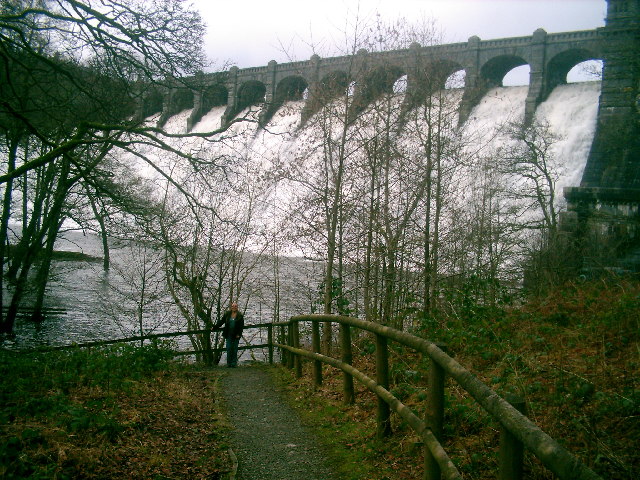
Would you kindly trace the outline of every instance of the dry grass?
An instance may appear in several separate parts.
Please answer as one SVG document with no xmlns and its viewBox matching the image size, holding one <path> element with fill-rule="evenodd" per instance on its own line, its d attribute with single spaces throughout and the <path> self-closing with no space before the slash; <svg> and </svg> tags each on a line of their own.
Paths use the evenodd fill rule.
<svg viewBox="0 0 640 480">
<path fill-rule="evenodd" d="M 227 427 L 216 403 L 216 375 L 214 371 L 193 366 L 177 366 L 139 379 L 126 381 L 121 388 L 76 384 L 64 392 L 57 390 L 43 392 L 41 411 L 34 411 L 14 417 L 3 423 L 1 430 L 2 462 L 0 478 L 76 478 L 99 479 L 124 478 L 196 478 L 219 479 L 230 468 L 231 463 L 227 455 L 226 435 Z"/>
</svg>

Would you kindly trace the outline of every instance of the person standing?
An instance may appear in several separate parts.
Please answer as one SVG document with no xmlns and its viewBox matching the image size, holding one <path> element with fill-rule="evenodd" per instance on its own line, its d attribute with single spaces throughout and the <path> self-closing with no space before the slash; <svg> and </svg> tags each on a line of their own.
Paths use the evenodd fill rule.
<svg viewBox="0 0 640 480">
<path fill-rule="evenodd" d="M 220 320 L 216 323 L 215 327 L 218 328 L 222 326 L 222 334 L 226 341 L 227 366 L 232 368 L 237 366 L 237 355 L 239 342 L 244 328 L 244 316 L 238 309 L 238 305 L 236 302 L 232 302 L 229 310 L 225 312 Z"/>
</svg>

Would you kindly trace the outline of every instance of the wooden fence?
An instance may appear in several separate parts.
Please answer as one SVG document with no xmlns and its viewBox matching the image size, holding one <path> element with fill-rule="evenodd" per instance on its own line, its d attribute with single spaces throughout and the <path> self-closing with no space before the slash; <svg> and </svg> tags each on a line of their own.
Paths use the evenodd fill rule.
<svg viewBox="0 0 640 480">
<path fill-rule="evenodd" d="M 419 337 L 379 324 L 351 317 L 332 315 L 305 315 L 293 317 L 287 322 L 246 325 L 244 330 L 267 329 L 267 343 L 242 345 L 239 350 L 266 349 L 268 363 L 274 363 L 274 348 L 280 349 L 280 358 L 283 364 L 295 370 L 297 376 L 302 376 L 302 359 L 307 358 L 313 361 L 313 377 L 316 385 L 322 384 L 322 363 L 328 364 L 343 371 L 343 394 L 345 403 L 355 402 L 354 379 L 360 382 L 377 395 L 377 435 L 383 438 L 390 433 L 390 416 L 392 410 L 406 421 L 423 441 L 425 446 L 424 479 L 431 480 L 462 478 L 441 444 L 444 417 L 445 377 L 448 376 L 473 397 L 478 404 L 501 425 L 499 463 L 499 480 L 521 480 L 523 472 L 523 450 L 527 449 L 561 480 L 589 480 L 601 478 L 532 422 L 523 412 L 523 402 L 517 399 L 505 400 L 447 354 L 443 347 Z M 424 420 L 389 392 L 389 364 L 388 341 L 394 341 L 429 357 L 430 365 Z M 357 328 L 374 334 L 376 341 L 376 379 L 372 379 L 352 366 L 351 328 Z M 340 360 L 320 354 L 320 324 L 324 322 L 338 323 L 340 330 Z M 125 342 L 135 342 L 158 338 L 167 338 L 207 333 L 203 330 L 176 332 L 86 343 L 73 346 L 80 347 L 92 347 Z M 311 323 L 311 350 L 301 348 L 300 323 Z M 205 352 L 183 351 L 178 356 Z M 60 346 L 46 349 L 53 350 L 68 348 Z"/>
<path fill-rule="evenodd" d="M 171 332 L 156 334 L 149 334 L 115 339 L 78 343 L 56 346 L 42 346 L 34 349 L 24 350 L 18 350 L 17 353 L 26 353 L 67 350 L 74 348 L 92 348 L 125 343 L 142 342 L 150 340 L 181 337 L 206 334 L 211 332 L 206 330 L 191 330 L 182 332 Z M 273 364 L 273 354 L 274 346 L 270 336 L 269 342 L 262 344 L 248 344 L 239 346 L 239 350 L 269 349 L 269 362 Z M 207 353 L 207 350 L 176 350 L 174 355 L 179 356 L 195 355 Z M 273 324 L 267 323 L 265 324 L 251 324 L 245 326 L 245 330 L 266 328 L 270 331 Z M 226 349 L 212 347 L 211 352 L 223 353 Z"/>
<path fill-rule="evenodd" d="M 523 449 L 527 449 L 560 479 L 597 479 L 601 478 L 537 426 L 520 411 L 523 407 L 520 401 L 512 401 L 513 405 L 501 397 L 447 354 L 441 346 L 407 333 L 379 324 L 351 317 L 332 315 L 306 315 L 292 317 L 290 322 L 276 325 L 286 326 L 288 331 L 287 342 L 275 345 L 291 355 L 287 361 L 290 367 L 295 368 L 297 375 L 302 375 L 301 358 L 309 358 L 314 362 L 313 373 L 315 384 L 322 384 L 321 364 L 326 363 L 344 371 L 343 389 L 345 402 L 354 402 L 353 378 L 358 380 L 378 396 L 377 425 L 378 435 L 385 436 L 390 430 L 390 410 L 394 411 L 406 421 L 423 440 L 425 447 L 424 478 L 429 480 L 444 479 L 461 479 L 460 474 L 440 444 L 443 428 L 445 388 L 445 376 L 452 378 L 487 412 L 501 425 L 499 480 L 522 479 Z M 430 364 L 425 418 L 421 419 L 389 392 L 389 373 L 388 344 L 390 340 L 411 348 L 429 358 Z M 374 333 L 376 340 L 376 380 L 370 378 L 351 366 L 351 327 Z M 320 353 L 320 324 L 324 322 L 338 323 L 340 327 L 341 360 L 325 356 Z M 300 349 L 299 325 L 304 322 L 311 323 L 312 350 Z"/>
</svg>

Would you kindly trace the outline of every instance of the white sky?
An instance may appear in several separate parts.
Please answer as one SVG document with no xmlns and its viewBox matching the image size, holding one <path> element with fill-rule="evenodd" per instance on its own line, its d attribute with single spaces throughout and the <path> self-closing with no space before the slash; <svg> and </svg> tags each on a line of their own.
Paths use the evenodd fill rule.
<svg viewBox="0 0 640 480">
<path fill-rule="evenodd" d="M 241 0 L 190 0 L 199 11 L 208 27 L 205 48 L 212 66 L 209 70 L 220 70 L 225 63 L 234 64 L 242 68 L 265 65 L 272 59 L 280 63 L 307 59 L 314 53 L 309 44 L 315 45 L 317 53 L 323 56 L 336 55 L 337 46 L 345 43 L 345 31 L 352 33 L 355 19 L 372 20 L 377 11 L 387 23 L 403 17 L 413 23 L 423 19 L 434 19 L 443 33 L 445 43 L 466 41 L 472 34 L 487 39 L 530 35 L 538 28 L 544 28 L 548 33 L 592 29 L 604 26 L 606 0 Z"/>
</svg>

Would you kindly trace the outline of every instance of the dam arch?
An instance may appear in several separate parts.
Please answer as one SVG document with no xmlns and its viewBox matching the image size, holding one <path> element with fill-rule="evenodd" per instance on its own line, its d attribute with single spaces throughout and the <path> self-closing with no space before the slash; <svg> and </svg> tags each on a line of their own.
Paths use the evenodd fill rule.
<svg viewBox="0 0 640 480">
<path fill-rule="evenodd" d="M 308 97 L 308 91 L 309 85 L 306 79 L 299 75 L 292 75 L 282 79 L 277 83 L 274 96 L 267 109 L 263 113 L 260 120 L 262 124 L 266 124 L 283 104 L 288 101 L 299 101 L 304 99 L 305 91 Z"/>
<path fill-rule="evenodd" d="M 280 81 L 277 85 L 274 101 L 277 102 L 283 103 L 287 101 L 295 101 L 302 100 L 304 91 L 308 88 L 308 83 L 304 77 L 300 76 L 289 76 Z"/>
<path fill-rule="evenodd" d="M 387 65 L 380 65 L 367 72 L 366 74 L 356 81 L 355 87 L 354 98 L 352 105 L 352 115 L 356 115 L 361 112 L 368 106 L 385 95 L 389 95 L 394 93 L 394 84 L 401 78 L 407 74 L 403 68 L 396 65 L 391 64 Z"/>
<path fill-rule="evenodd" d="M 236 107 L 237 113 L 251 106 L 257 105 L 264 102 L 266 99 L 266 95 L 267 89 L 265 84 L 259 81 L 251 80 L 242 84 L 238 90 Z"/>
<path fill-rule="evenodd" d="M 584 49 L 571 49 L 560 53 L 549 60 L 547 71 L 547 91 L 545 97 L 558 85 L 562 85 L 567 83 L 567 74 L 577 65 L 583 62 L 598 58 L 591 52 Z"/>
<path fill-rule="evenodd" d="M 190 88 L 182 86 L 181 87 L 170 89 L 164 94 L 162 113 L 157 123 L 158 127 L 162 127 L 171 116 L 181 111 L 194 108 L 195 104 L 195 98 L 194 91 Z"/>
<path fill-rule="evenodd" d="M 339 70 L 330 72 L 321 79 L 317 87 L 320 95 L 328 101 L 332 100 L 341 95 L 346 95 L 347 91 L 352 80 L 350 76 L 345 71 Z"/>
<path fill-rule="evenodd" d="M 162 112 L 163 108 L 163 95 L 161 91 L 154 88 L 149 91 L 142 99 L 141 114 L 141 118 L 147 118 L 152 115 Z"/>
<path fill-rule="evenodd" d="M 527 66 L 529 62 L 521 57 L 514 55 L 502 55 L 500 56 L 491 58 L 491 59 L 481 66 L 481 77 L 487 89 L 495 87 L 499 87 L 503 86 L 504 79 L 510 72 L 519 67 Z"/>
<path fill-rule="evenodd" d="M 418 67 L 414 69 L 409 76 L 408 83 L 407 94 L 405 100 L 405 108 L 409 109 L 421 104 L 438 90 L 443 90 L 451 88 L 463 88 L 466 75 L 466 70 L 462 64 L 448 59 L 438 58 L 427 61 L 421 61 Z"/>
<path fill-rule="evenodd" d="M 213 108 L 215 107 L 227 105 L 228 101 L 229 94 L 228 90 L 224 85 L 217 84 L 206 87 L 202 93 L 202 104 L 203 114 L 205 114 Z"/>
</svg>

